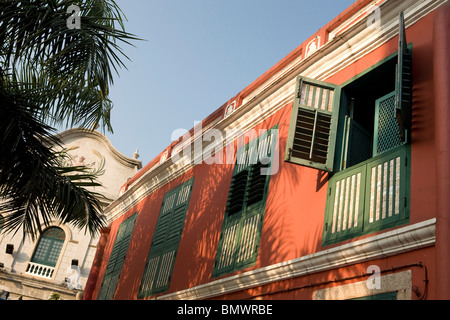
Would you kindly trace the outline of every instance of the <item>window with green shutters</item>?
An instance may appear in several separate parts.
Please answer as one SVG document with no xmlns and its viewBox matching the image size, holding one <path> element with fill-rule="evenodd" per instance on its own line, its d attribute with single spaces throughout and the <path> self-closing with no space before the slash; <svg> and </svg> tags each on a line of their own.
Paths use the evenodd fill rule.
<svg viewBox="0 0 450 320">
<path fill-rule="evenodd" d="M 238 150 L 227 202 L 224 219 L 212 276 L 216 277 L 240 269 L 247 267 L 255 263 L 257 258 L 269 183 L 278 137 L 278 125 L 258 137 L 245 146 Z"/>
<path fill-rule="evenodd" d="M 330 176 L 323 234 L 323 243 L 328 244 L 404 223 L 409 222 L 409 208 L 410 150 L 407 144 L 410 140 L 412 97 L 412 44 L 407 44 L 404 15 L 400 12 L 399 21 L 398 51 L 354 78 L 339 86 L 298 76 L 295 98 L 286 148 L 285 161 L 311 167 L 330 172 Z"/>
<path fill-rule="evenodd" d="M 120 224 L 109 260 L 101 288 L 98 296 L 98 300 L 113 300 L 117 287 L 126 255 L 128 250 L 129 244 L 133 231 L 135 223 L 138 213 L 136 213 Z"/>
<path fill-rule="evenodd" d="M 336 136 L 340 96 L 340 87 L 336 85 L 302 77 L 297 78 L 296 96 L 294 102 L 291 118 L 291 122 L 286 149 L 285 161 L 291 162 L 328 171 L 333 171 Z"/>
<path fill-rule="evenodd" d="M 52 267 L 55 267 L 60 255 L 61 250 L 63 246 L 65 239 L 65 235 L 64 231 L 60 228 L 56 227 L 50 227 L 41 234 L 39 241 L 33 254 L 31 261 L 32 262 Z"/>
<path fill-rule="evenodd" d="M 342 144 L 337 148 L 341 154 L 339 169 L 334 172 L 328 183 L 328 192 L 323 233 L 323 244 L 325 245 L 403 224 L 409 222 L 410 184 L 410 147 L 407 143 L 409 139 L 412 96 L 412 58 L 412 45 L 407 46 L 403 13 L 400 14 L 399 48 L 397 53 L 376 64 L 366 72 L 342 86 L 342 101 L 345 107 L 341 106 L 342 113 L 339 117 L 344 120 L 338 130 Z"/>
<path fill-rule="evenodd" d="M 168 192 L 164 197 L 152 241 L 139 291 L 138 298 L 144 298 L 153 294 L 163 292 L 169 289 L 172 272 L 175 262 L 178 248 L 185 221 L 186 214 L 188 207 L 193 186 L 194 177 L 174 189 Z"/>
<path fill-rule="evenodd" d="M 408 142 L 408 137 L 411 127 L 412 90 L 412 45 L 407 45 L 404 15 L 400 12 L 399 23 L 399 45 L 397 53 L 378 63 L 362 74 L 339 86 L 329 83 L 299 76 L 297 80 L 296 93 L 293 106 L 289 131 L 286 146 L 285 161 L 315 168 L 333 173 L 349 168 L 382 153 Z"/>
</svg>

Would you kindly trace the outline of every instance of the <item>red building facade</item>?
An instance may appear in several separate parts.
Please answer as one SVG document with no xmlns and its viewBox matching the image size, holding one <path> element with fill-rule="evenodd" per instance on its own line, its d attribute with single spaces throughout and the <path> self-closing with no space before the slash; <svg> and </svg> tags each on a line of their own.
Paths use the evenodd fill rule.
<svg viewBox="0 0 450 320">
<path fill-rule="evenodd" d="M 184 136 L 173 143 L 122 188 L 121 196 L 106 209 L 111 225 L 103 231 L 83 299 L 299 299 L 303 300 L 342 299 L 449 299 L 449 242 L 450 134 L 447 122 L 449 118 L 449 4 L 444 0 L 406 1 L 382 0 L 375 1 L 359 0 Z"/>
</svg>

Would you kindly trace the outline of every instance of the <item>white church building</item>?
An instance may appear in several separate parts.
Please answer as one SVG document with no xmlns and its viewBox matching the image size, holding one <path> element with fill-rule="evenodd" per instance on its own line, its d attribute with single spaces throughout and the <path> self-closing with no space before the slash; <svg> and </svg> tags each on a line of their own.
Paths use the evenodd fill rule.
<svg viewBox="0 0 450 320">
<path fill-rule="evenodd" d="M 0 227 L 0 299 L 18 300 L 36 300 L 59 299 L 67 300 L 80 299 L 83 293 L 96 250 L 99 235 L 92 237 L 88 231 L 76 229 L 69 225 L 61 224 L 55 221 L 38 236 L 34 237 L 23 237 L 23 232 L 9 233 L 2 232 Z M 94 190 L 103 195 L 109 200 L 103 203 L 104 208 L 119 196 L 120 187 L 143 166 L 136 151 L 130 158 L 117 151 L 106 137 L 97 131 L 89 131 L 81 129 L 69 129 L 59 134 L 63 149 L 67 150 L 70 157 L 70 165 L 80 165 L 88 167 L 99 176 L 98 181 L 103 185 Z"/>
</svg>

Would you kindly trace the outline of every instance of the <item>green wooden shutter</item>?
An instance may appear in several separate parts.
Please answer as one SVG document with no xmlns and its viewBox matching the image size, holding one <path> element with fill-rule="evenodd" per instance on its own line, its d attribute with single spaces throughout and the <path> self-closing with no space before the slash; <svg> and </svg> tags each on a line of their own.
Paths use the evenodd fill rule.
<svg viewBox="0 0 450 320">
<path fill-rule="evenodd" d="M 273 164 L 273 155 L 278 137 L 277 126 L 252 141 L 244 147 L 238 150 L 236 162 L 230 187 L 224 219 L 212 276 L 216 277 L 251 265 L 256 262 L 258 253 L 266 200 L 270 177 L 270 171 L 265 171 Z"/>
<path fill-rule="evenodd" d="M 402 141 L 406 141 L 407 137 L 407 130 L 410 130 L 411 126 L 412 93 L 412 88 L 413 84 L 412 77 L 412 49 L 407 44 L 404 18 L 404 14 L 402 11 L 399 18 L 400 22 L 398 57 L 396 87 L 396 97 L 395 102 L 396 116 L 400 129 L 400 137 Z"/>
<path fill-rule="evenodd" d="M 403 144 L 402 140 L 399 134 L 400 128 L 395 116 L 395 105 L 396 93 L 394 92 L 377 100 L 375 107 L 375 116 L 373 152 L 374 156 L 395 148 Z"/>
<path fill-rule="evenodd" d="M 110 255 L 110 256 L 101 289 L 99 293 L 98 300 L 112 300 L 116 291 L 122 269 L 127 252 L 129 244 L 134 227 L 137 216 L 137 212 L 119 225 L 120 226 Z"/>
<path fill-rule="evenodd" d="M 324 229 L 323 230 L 323 244 L 329 244 L 398 225 L 407 222 L 409 218 L 410 176 L 410 150 L 408 145 L 403 145 L 359 164 L 351 168 L 337 173 L 329 180 Z"/>
<path fill-rule="evenodd" d="M 270 176 L 261 175 L 260 171 L 262 164 L 259 162 L 244 170 L 248 172 L 245 190 L 242 192 L 245 196 L 243 208 L 238 213 L 230 211 L 228 206 L 223 225 L 217 252 L 213 276 L 215 276 L 233 271 L 244 267 L 250 265 L 256 261 L 259 246 L 259 242 L 268 184 Z M 230 190 L 229 203 L 233 201 Z"/>
<path fill-rule="evenodd" d="M 410 178 L 409 165 L 410 161 L 409 156 L 409 149 L 407 145 L 377 157 L 366 165 L 366 182 L 366 193 L 364 225 L 366 231 L 375 231 L 393 226 L 399 221 L 405 221 L 408 217 L 409 200 Z"/>
<path fill-rule="evenodd" d="M 323 170 L 329 171 L 333 171 L 337 124 L 337 116 L 339 107 L 340 95 L 340 87 L 332 84 L 315 80 L 299 77 L 297 83 L 297 93 L 294 102 L 286 150 L 285 160 L 291 162 L 312 167 Z"/>
<path fill-rule="evenodd" d="M 138 296 L 139 298 L 143 298 L 152 294 L 165 291 L 169 288 L 172 272 L 183 228 L 191 194 L 194 179 L 190 179 L 181 185 L 167 193 L 164 198 L 148 256 Z"/>
<path fill-rule="evenodd" d="M 337 175 L 330 179 L 327 199 L 326 212 L 326 217 L 324 229 L 324 242 L 328 243 L 353 237 L 361 233 L 363 229 L 363 215 L 365 202 L 366 166 L 358 166 L 358 167 L 347 170 L 342 174 Z"/>
</svg>

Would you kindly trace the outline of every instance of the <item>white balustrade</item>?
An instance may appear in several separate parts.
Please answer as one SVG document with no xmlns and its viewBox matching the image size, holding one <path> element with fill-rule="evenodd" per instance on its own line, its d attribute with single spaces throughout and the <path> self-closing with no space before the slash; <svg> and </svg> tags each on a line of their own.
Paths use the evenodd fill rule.
<svg viewBox="0 0 450 320">
<path fill-rule="evenodd" d="M 53 274 L 55 269 L 54 267 L 44 265 L 32 262 L 29 262 L 25 274 L 30 275 L 36 277 L 40 277 L 46 279 L 52 279 Z"/>
</svg>

